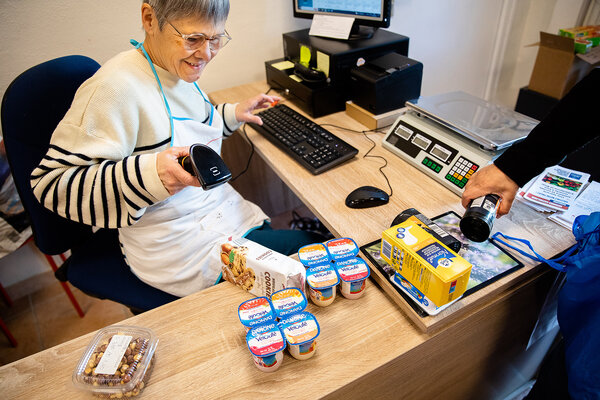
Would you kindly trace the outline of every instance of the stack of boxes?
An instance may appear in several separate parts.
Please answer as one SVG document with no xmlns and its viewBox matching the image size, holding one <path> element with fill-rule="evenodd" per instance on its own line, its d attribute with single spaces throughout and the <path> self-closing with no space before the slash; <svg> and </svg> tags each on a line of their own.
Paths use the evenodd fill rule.
<svg viewBox="0 0 600 400">
<path fill-rule="evenodd" d="M 600 26 L 584 26 L 579 27 L 560 29 L 558 35 L 541 32 L 538 53 L 530 80 L 529 85 L 520 90 L 515 110 L 538 120 L 542 120 L 564 95 L 595 66 L 600 64 Z"/>
</svg>

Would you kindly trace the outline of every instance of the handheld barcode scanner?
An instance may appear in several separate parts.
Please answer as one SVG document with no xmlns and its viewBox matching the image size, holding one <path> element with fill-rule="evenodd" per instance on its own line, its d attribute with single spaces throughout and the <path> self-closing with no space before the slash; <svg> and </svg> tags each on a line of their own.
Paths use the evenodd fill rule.
<svg viewBox="0 0 600 400">
<path fill-rule="evenodd" d="M 194 144 L 190 147 L 189 156 L 180 157 L 178 161 L 183 168 L 191 174 L 197 177 L 203 189 L 208 190 L 225 183 L 231 179 L 232 174 L 219 154 L 209 147 L 202 144 Z"/>
</svg>

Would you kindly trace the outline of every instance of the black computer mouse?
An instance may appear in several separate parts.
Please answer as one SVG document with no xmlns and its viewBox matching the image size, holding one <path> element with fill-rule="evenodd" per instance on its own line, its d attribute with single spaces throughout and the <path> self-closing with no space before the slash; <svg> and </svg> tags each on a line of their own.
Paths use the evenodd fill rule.
<svg viewBox="0 0 600 400">
<path fill-rule="evenodd" d="M 381 189 L 371 186 L 362 186 L 352 191 L 347 197 L 345 201 L 346 206 L 350 208 L 365 208 L 374 207 L 386 204 L 389 202 L 389 195 Z"/>
</svg>

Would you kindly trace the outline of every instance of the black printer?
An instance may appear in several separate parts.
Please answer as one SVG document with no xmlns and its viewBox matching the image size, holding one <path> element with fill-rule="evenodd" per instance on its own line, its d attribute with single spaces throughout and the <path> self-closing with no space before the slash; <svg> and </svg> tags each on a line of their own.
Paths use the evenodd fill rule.
<svg viewBox="0 0 600 400">
<path fill-rule="evenodd" d="M 283 59 L 270 60 L 265 62 L 267 83 L 273 88 L 285 90 L 285 96 L 293 99 L 297 105 L 314 118 L 344 110 L 347 100 L 351 99 L 350 87 L 351 79 L 350 72 L 352 68 L 391 52 L 403 54 L 408 54 L 409 38 L 405 36 L 381 29 L 375 31 L 372 38 L 353 41 L 338 40 L 309 35 L 309 28 L 283 34 L 283 45 L 284 55 Z M 297 72 L 297 64 L 300 58 L 301 47 L 308 47 L 311 55 L 308 67 L 322 70 L 327 75 L 327 79 L 322 81 L 307 79 Z M 281 61 L 289 61 L 286 67 Z"/>
<path fill-rule="evenodd" d="M 390 53 L 351 69 L 351 99 L 355 104 L 376 115 L 403 107 L 407 100 L 415 99 L 420 96 L 422 79 L 423 67 L 422 63 L 397 53 Z"/>
</svg>

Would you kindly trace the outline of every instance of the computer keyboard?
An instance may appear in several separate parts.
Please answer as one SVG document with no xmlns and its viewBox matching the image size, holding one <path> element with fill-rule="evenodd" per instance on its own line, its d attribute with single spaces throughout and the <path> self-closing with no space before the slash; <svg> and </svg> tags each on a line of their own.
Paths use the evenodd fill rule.
<svg viewBox="0 0 600 400">
<path fill-rule="evenodd" d="M 258 113 L 263 122 L 262 126 L 253 123 L 249 125 L 261 134 L 315 175 L 330 169 L 352 158 L 357 154 L 358 150 L 319 125 L 283 104 L 279 104 Z"/>
</svg>

